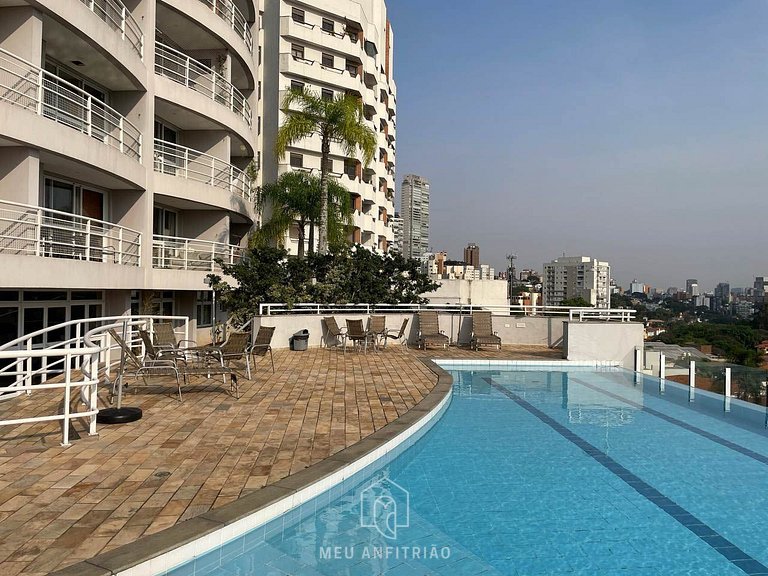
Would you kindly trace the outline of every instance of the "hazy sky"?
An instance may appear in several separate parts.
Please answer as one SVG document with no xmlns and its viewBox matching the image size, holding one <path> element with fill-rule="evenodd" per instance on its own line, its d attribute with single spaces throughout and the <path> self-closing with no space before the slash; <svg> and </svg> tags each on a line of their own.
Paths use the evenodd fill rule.
<svg viewBox="0 0 768 576">
<path fill-rule="evenodd" d="M 387 0 L 395 35 L 395 78 L 398 86 L 397 131 L 397 189 L 406 173 L 421 174 L 431 180 L 431 246 L 459 259 L 470 240 L 480 245 L 481 260 L 503 270 L 507 252 L 518 255 L 517 267 L 542 268 L 542 263 L 560 255 L 588 255 L 610 261 L 616 281 L 626 288 L 633 278 L 660 288 L 685 285 L 686 278 L 697 278 L 705 291 L 726 280 L 733 286 L 751 286 L 755 275 L 768 275 L 766 236 L 768 213 L 768 0 L 557 0 L 476 0 L 467 3 L 442 0 Z"/>
</svg>

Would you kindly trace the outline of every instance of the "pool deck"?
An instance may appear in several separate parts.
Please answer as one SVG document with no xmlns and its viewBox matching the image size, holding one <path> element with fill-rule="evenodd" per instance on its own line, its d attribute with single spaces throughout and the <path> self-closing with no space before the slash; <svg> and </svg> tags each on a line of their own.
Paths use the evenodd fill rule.
<svg viewBox="0 0 768 576">
<path fill-rule="evenodd" d="M 81 424 L 74 426 L 81 437 L 65 448 L 59 446 L 60 428 L 53 423 L 0 428 L 0 562 L 4 576 L 19 574 L 48 574 L 214 510 L 324 460 L 391 423 L 428 396 L 438 378 L 420 359 L 433 358 L 532 360 L 561 360 L 561 351 L 533 346 L 506 346 L 501 351 L 457 349 L 405 350 L 392 344 L 384 351 L 365 354 L 331 349 L 311 349 L 305 352 L 275 351 L 275 374 L 264 359 L 254 368 L 251 381 L 240 377 L 240 400 L 235 400 L 221 384 L 203 383 L 184 390 L 184 401 L 179 404 L 174 386 L 143 388 L 128 395 L 124 404 L 142 407 L 145 416 L 135 423 L 112 427 L 99 425 L 97 438 L 87 437 Z M 61 395 L 39 392 L 0 405 L 4 419 L 55 413 Z"/>
</svg>

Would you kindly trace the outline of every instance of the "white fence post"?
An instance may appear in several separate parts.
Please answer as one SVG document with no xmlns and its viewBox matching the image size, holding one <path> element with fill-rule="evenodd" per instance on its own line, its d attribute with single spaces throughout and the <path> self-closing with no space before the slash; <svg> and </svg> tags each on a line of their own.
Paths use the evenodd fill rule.
<svg viewBox="0 0 768 576">
<path fill-rule="evenodd" d="M 665 389 L 665 371 L 666 367 L 665 366 L 666 358 L 664 354 L 660 352 L 659 360 L 660 364 L 659 365 L 660 391 L 662 394 Z"/>
<path fill-rule="evenodd" d="M 725 371 L 725 378 L 724 401 L 724 412 L 731 412 L 731 368 L 726 366 Z"/>
<path fill-rule="evenodd" d="M 64 405 L 63 436 L 61 446 L 69 446 L 70 409 L 71 397 L 71 353 L 67 353 L 64 358 L 65 363 L 64 367 L 65 373 Z"/>
<path fill-rule="evenodd" d="M 694 402 L 695 394 L 696 378 L 696 374 L 695 370 L 696 364 L 694 360 L 691 360 L 689 366 L 689 402 Z"/>
</svg>

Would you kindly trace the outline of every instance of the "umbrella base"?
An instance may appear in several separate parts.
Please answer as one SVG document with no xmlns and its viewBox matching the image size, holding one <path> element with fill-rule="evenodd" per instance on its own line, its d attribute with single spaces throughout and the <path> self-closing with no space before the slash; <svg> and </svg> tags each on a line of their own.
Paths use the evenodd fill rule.
<svg viewBox="0 0 768 576">
<path fill-rule="evenodd" d="M 101 424 L 122 424 L 136 421 L 142 418 L 142 410 L 138 407 L 124 407 L 120 408 L 107 408 L 103 410 L 100 410 L 97 416 L 97 422 Z"/>
</svg>

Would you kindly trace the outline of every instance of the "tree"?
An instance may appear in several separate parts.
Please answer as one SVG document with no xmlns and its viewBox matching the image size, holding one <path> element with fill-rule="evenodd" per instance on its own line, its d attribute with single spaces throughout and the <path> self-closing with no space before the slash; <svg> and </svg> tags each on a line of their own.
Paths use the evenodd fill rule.
<svg viewBox="0 0 768 576">
<path fill-rule="evenodd" d="M 577 297 L 568 299 L 562 301 L 560 305 L 562 306 L 582 308 L 589 308 L 594 306 L 582 297 Z"/>
<path fill-rule="evenodd" d="M 310 225 L 309 244 L 310 253 L 314 246 L 314 227 L 320 218 L 321 202 L 321 185 L 318 177 L 302 172 L 288 172 L 281 175 L 276 182 L 265 184 L 262 188 L 259 200 L 259 209 L 268 201 L 273 209 L 270 219 L 263 224 L 256 234 L 256 245 L 262 245 L 274 240 L 281 246 L 287 231 L 296 223 L 298 227 L 298 256 L 303 259 L 306 234 L 306 226 Z M 326 209 L 328 213 L 328 235 L 332 242 L 344 241 L 346 233 L 346 227 L 351 224 L 352 206 L 349 190 L 334 180 L 327 188 L 329 197 Z"/>
<path fill-rule="evenodd" d="M 275 152 L 278 158 L 283 156 L 290 145 L 313 135 L 319 135 L 321 142 L 321 159 L 320 182 L 321 187 L 318 250 L 319 254 L 326 254 L 328 249 L 329 230 L 328 225 L 328 188 L 330 161 L 330 147 L 333 142 L 340 144 L 347 155 L 355 157 L 359 148 L 363 157 L 363 161 L 366 166 L 372 161 L 376 148 L 376 133 L 366 125 L 361 104 L 355 97 L 345 94 L 327 100 L 317 93 L 303 87 L 289 89 L 282 103 L 282 109 L 286 116 L 284 123 L 278 130 L 275 147 Z M 294 104 L 299 107 L 298 112 L 290 108 Z"/>
</svg>

